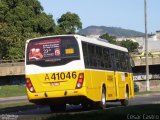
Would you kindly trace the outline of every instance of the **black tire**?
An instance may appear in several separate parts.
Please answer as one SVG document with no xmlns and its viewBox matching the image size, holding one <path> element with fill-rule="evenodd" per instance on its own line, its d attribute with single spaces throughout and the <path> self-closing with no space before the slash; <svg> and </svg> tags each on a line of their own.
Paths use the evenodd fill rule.
<svg viewBox="0 0 160 120">
<path fill-rule="evenodd" d="M 102 108 L 104 110 L 106 107 L 106 90 L 104 86 L 102 89 L 102 91 L 101 100 L 99 105 L 101 110 Z"/>
<path fill-rule="evenodd" d="M 125 94 L 125 99 L 121 100 L 121 105 L 124 106 L 128 106 L 129 102 L 129 94 L 127 90 Z"/>
<path fill-rule="evenodd" d="M 89 108 L 89 104 L 86 102 L 85 102 L 81 104 L 83 110 L 87 110 Z"/>
<path fill-rule="evenodd" d="M 66 110 L 66 104 L 53 104 L 55 105 L 50 105 L 50 108 L 51 112 L 62 112 Z"/>
</svg>

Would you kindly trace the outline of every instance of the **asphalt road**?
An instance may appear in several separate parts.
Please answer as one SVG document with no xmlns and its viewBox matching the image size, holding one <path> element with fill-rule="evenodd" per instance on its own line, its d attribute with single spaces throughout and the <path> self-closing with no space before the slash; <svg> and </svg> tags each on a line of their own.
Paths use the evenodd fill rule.
<svg viewBox="0 0 160 120">
<path fill-rule="evenodd" d="M 133 99 L 130 100 L 129 103 L 130 106 L 136 105 L 149 104 L 160 104 L 160 95 L 151 95 L 147 96 L 137 96 Z M 36 116 L 37 114 L 37 116 L 42 115 L 46 115 L 53 114 L 50 111 L 49 107 L 47 106 L 37 106 L 36 108 L 32 109 L 24 110 L 26 109 L 16 112 L 7 113 L 7 114 L 18 115 L 32 115 Z M 83 112 L 80 105 L 72 106 L 74 105 L 67 105 L 67 111 L 66 111 L 67 113 L 74 112 Z M 121 106 L 120 102 L 107 102 L 107 104 L 106 109 L 110 109 L 114 107 L 119 107 Z"/>
</svg>

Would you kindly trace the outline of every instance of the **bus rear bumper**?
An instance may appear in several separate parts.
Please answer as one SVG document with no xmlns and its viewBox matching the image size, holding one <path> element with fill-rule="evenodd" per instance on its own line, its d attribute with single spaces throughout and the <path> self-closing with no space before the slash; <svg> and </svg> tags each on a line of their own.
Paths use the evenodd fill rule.
<svg viewBox="0 0 160 120">
<path fill-rule="evenodd" d="M 77 102 L 78 101 L 81 99 L 88 99 L 84 96 L 87 96 L 86 93 L 85 89 L 75 89 L 73 90 L 68 90 L 58 91 L 44 92 L 36 93 L 32 93 L 28 91 L 27 94 L 28 92 L 28 97 L 29 101 L 37 104 L 41 104 L 41 102 L 44 104 L 50 103 L 51 101 L 55 103 L 57 100 L 58 102 L 62 101 L 66 102 L 66 103 L 72 100 L 71 98 L 76 98 L 77 98 Z M 72 103 L 75 100 L 73 99 Z"/>
</svg>

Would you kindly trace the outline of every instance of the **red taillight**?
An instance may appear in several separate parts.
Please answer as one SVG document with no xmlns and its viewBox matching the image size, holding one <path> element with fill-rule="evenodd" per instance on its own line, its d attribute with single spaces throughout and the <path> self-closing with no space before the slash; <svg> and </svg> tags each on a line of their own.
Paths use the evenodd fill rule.
<svg viewBox="0 0 160 120">
<path fill-rule="evenodd" d="M 78 77 L 77 84 L 76 85 L 76 89 L 78 89 L 82 88 L 83 83 L 84 79 L 84 73 L 80 73 Z"/>
<path fill-rule="evenodd" d="M 30 92 L 35 92 L 35 90 L 30 79 L 31 78 L 26 78 L 26 86 Z"/>
</svg>

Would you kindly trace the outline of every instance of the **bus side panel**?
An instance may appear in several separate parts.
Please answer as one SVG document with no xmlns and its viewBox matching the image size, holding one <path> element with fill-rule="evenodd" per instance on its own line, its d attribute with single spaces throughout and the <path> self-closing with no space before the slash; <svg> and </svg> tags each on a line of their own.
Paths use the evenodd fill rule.
<svg viewBox="0 0 160 120">
<path fill-rule="evenodd" d="M 91 78 L 93 86 L 93 91 L 92 89 L 93 93 L 92 92 L 93 95 L 92 96 L 95 102 L 96 101 L 100 101 L 101 99 L 101 95 L 102 87 L 103 83 L 106 83 L 106 75 L 104 71 L 95 70 L 91 70 Z"/>
<path fill-rule="evenodd" d="M 93 83 L 91 73 L 92 75 L 92 70 L 85 70 L 85 80 L 86 90 L 87 98 L 88 98 L 93 101 L 98 101 L 97 98 L 98 100 L 97 95 L 98 94 L 100 94 L 96 91 L 98 90 L 93 87 Z"/>
<path fill-rule="evenodd" d="M 132 98 L 134 95 L 134 86 L 132 77 L 132 73 L 127 72 L 123 73 L 125 74 L 125 79 L 126 83 L 124 84 L 128 85 L 128 89 L 129 91 L 128 90 L 129 94 L 129 98 Z"/>
<path fill-rule="evenodd" d="M 116 70 L 115 74 L 117 83 L 117 99 L 125 99 L 126 85 L 127 83 L 124 72 L 117 72 Z"/>
<path fill-rule="evenodd" d="M 130 88 L 130 96 L 128 97 L 133 98 L 134 96 L 134 87 L 133 74 L 131 72 L 129 75 L 129 82 L 130 86 L 129 84 Z"/>
<path fill-rule="evenodd" d="M 85 73 L 85 80 L 87 95 L 88 98 L 94 101 L 100 101 L 101 99 L 101 93 L 102 85 L 104 84 L 106 87 L 106 100 L 116 100 L 117 98 L 117 94 L 116 89 L 117 91 L 116 84 L 116 80 L 114 76 L 114 72 L 103 71 L 93 70 L 86 70 Z"/>
<path fill-rule="evenodd" d="M 107 72 L 105 73 L 106 75 L 106 87 L 107 85 L 106 90 L 106 100 L 115 100 L 117 97 L 116 93 L 117 95 L 116 90 L 116 80 L 114 76 L 114 72 Z"/>
<path fill-rule="evenodd" d="M 85 81 L 85 86 L 89 89 L 93 89 L 93 84 L 91 78 L 91 70 L 85 70 L 85 78 L 84 83 Z"/>
</svg>

